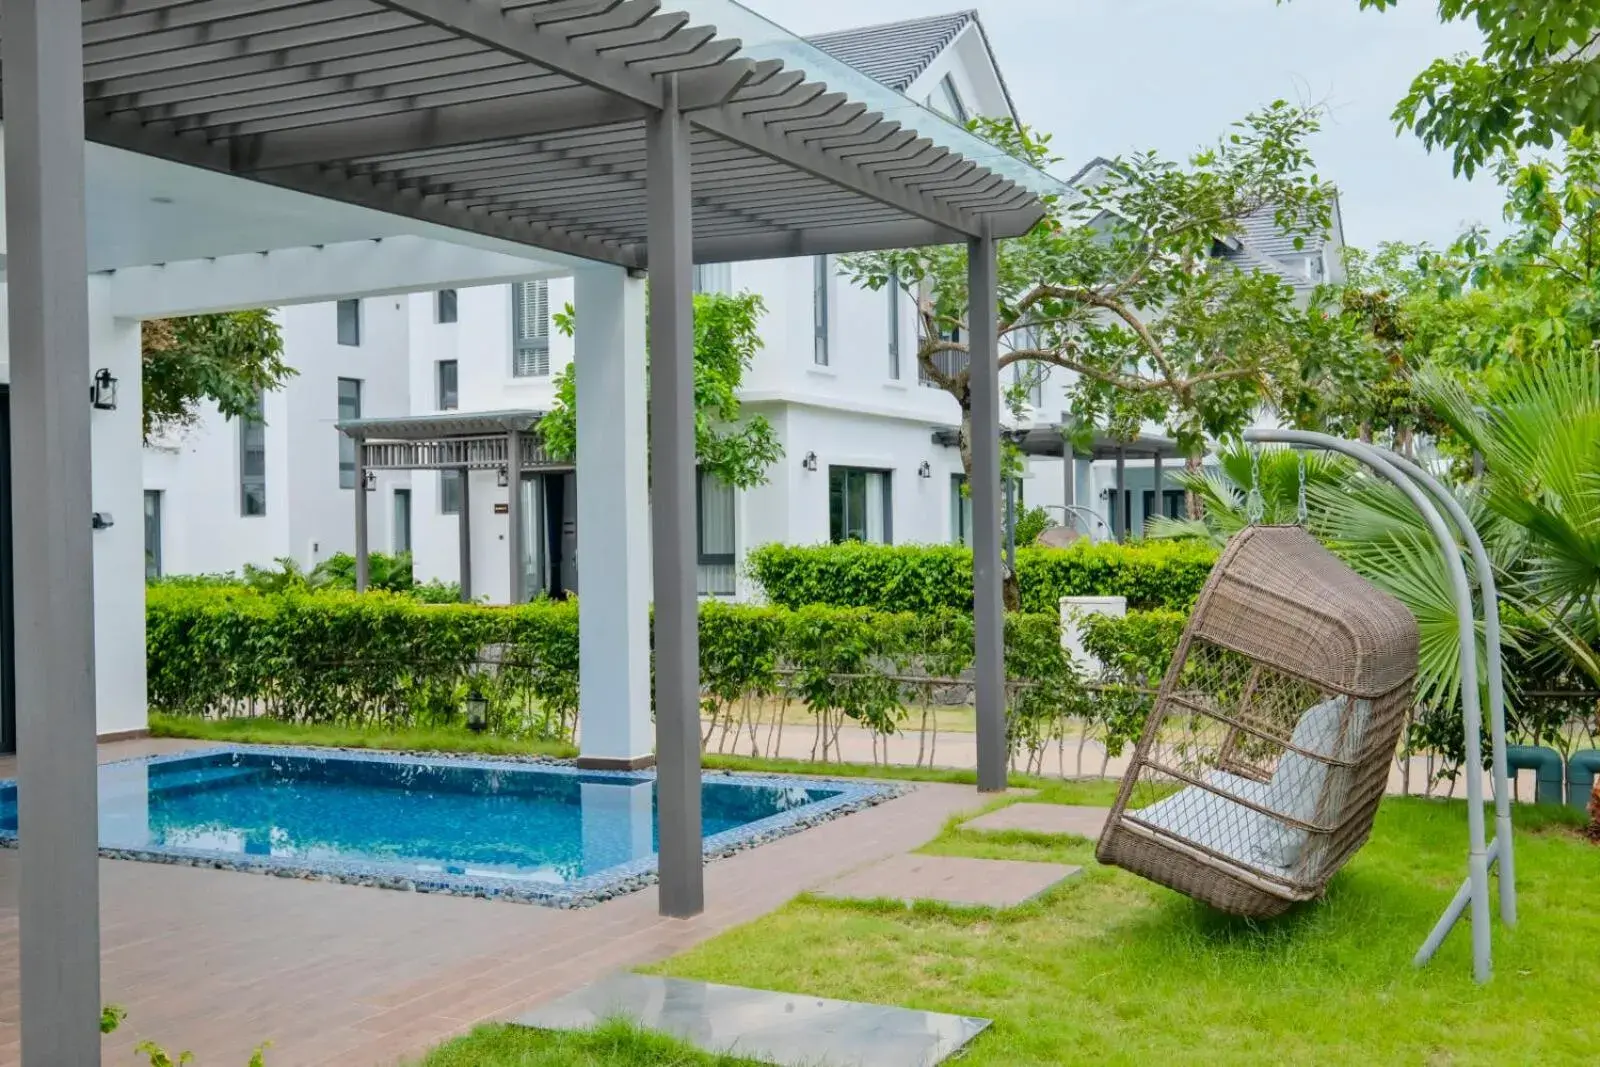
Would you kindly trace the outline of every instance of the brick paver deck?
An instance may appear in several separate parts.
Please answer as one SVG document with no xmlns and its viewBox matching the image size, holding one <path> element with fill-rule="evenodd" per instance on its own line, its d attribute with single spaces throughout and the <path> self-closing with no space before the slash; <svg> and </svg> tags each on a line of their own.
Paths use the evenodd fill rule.
<svg viewBox="0 0 1600 1067">
<path fill-rule="evenodd" d="M 987 832 L 1004 831 L 1019 831 L 1055 835 L 1074 835 L 1097 841 L 1110 812 L 1110 808 L 1031 803 L 1016 803 L 965 822 L 962 829 Z"/>
<path fill-rule="evenodd" d="M 1081 872 L 1079 867 L 1060 864 L 912 854 L 898 854 L 850 872 L 817 889 L 818 895 L 842 899 L 928 901 L 963 906 L 1013 907 L 1034 898 L 1056 884 Z"/>
<path fill-rule="evenodd" d="M 271 1039 L 268 1063 L 288 1067 L 392 1065 L 486 1019 L 512 1016 L 618 969 L 662 959 L 776 908 L 795 894 L 848 871 L 919 846 L 937 834 L 947 817 L 977 804 L 970 787 L 930 785 L 883 805 L 707 866 L 707 912 L 689 921 L 661 920 L 653 888 L 582 912 L 136 862 L 101 862 L 103 999 L 129 1008 L 123 1033 L 106 1042 L 105 1063 L 130 1064 L 133 1041 L 148 1037 L 173 1049 L 193 1049 L 202 1065 L 242 1065 L 254 1044 Z M 0 851 L 0 1067 L 18 1063 L 16 851 Z M 191 747 L 177 741 L 102 745 L 102 760 Z M 0 777 L 12 770 L 0 760 Z"/>
</svg>

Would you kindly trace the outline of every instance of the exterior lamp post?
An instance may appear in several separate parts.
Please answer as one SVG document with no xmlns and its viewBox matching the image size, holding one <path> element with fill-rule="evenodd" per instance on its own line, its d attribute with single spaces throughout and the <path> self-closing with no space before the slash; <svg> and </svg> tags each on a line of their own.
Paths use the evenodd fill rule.
<svg viewBox="0 0 1600 1067">
<path fill-rule="evenodd" d="M 469 730 L 475 733 L 483 733 L 487 727 L 488 701 L 480 688 L 475 683 L 469 690 L 465 700 L 465 712 L 466 724 Z"/>
</svg>

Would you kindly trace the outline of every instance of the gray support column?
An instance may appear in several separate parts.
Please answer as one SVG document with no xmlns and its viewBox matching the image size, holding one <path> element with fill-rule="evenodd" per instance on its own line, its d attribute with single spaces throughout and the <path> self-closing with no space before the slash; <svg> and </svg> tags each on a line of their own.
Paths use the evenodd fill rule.
<svg viewBox="0 0 1600 1067">
<path fill-rule="evenodd" d="M 473 598 L 472 583 L 472 574 L 470 470 L 463 467 L 460 471 L 460 507 L 458 518 L 459 561 L 461 598 L 462 602 L 471 602 Z"/>
<path fill-rule="evenodd" d="M 521 446 L 522 434 L 514 430 L 508 433 L 507 485 L 508 489 L 508 525 L 509 603 L 520 604 L 527 601 L 522 551 L 523 529 L 520 487 L 522 480 Z"/>
<path fill-rule="evenodd" d="M 1113 513 L 1117 518 L 1115 532 L 1115 538 L 1119 543 L 1127 540 L 1131 517 L 1126 482 L 1126 446 L 1119 441 L 1115 461 L 1115 476 Z"/>
<path fill-rule="evenodd" d="M 19 822 L 18 880 L 21 1058 L 26 1067 L 97 1064 L 101 1059 L 97 823 L 96 721 L 90 415 L 81 24 L 79 5 L 45 0 L 3 0 L 3 94 L 12 437 L 13 530 Z"/>
<path fill-rule="evenodd" d="M 1154 492 L 1153 497 L 1156 516 L 1165 516 L 1163 488 L 1164 478 L 1164 470 L 1163 457 L 1159 447 L 1155 451 L 1153 457 L 1153 474 Z M 1151 516 L 1147 513 L 1145 518 L 1146 524 Z"/>
<path fill-rule="evenodd" d="M 651 441 L 656 733 L 659 828 L 659 911 L 664 916 L 683 918 L 699 914 L 704 908 L 702 845 L 697 598 L 695 584 L 695 477 L 693 376 L 692 215 L 689 124 L 677 107 L 676 78 L 670 79 L 665 109 L 647 121 L 648 187 L 648 259 L 650 271 Z"/>
<path fill-rule="evenodd" d="M 1005 714 L 1001 532 L 997 294 L 997 256 L 995 239 L 988 236 L 969 240 L 969 329 L 972 454 L 971 495 L 973 499 L 975 690 L 978 787 L 983 792 L 1002 792 L 1007 786 L 1008 753 Z"/>
<path fill-rule="evenodd" d="M 358 592 L 367 592 L 370 582 L 369 507 L 366 487 L 365 442 L 358 438 L 355 442 L 354 496 L 355 534 L 356 588 Z"/>
</svg>

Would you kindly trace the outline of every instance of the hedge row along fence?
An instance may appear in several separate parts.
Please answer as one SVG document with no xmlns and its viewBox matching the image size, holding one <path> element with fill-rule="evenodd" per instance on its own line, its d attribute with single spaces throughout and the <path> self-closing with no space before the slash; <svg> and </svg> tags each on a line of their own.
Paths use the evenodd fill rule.
<svg viewBox="0 0 1600 1067">
<path fill-rule="evenodd" d="M 887 546 L 852 543 L 820 546 L 764 545 L 747 556 L 747 570 L 771 604 L 797 609 L 807 604 L 896 612 L 972 611 L 972 552 L 963 546 Z M 1017 572 L 1023 613 L 1055 614 L 1063 596 L 1124 596 L 1134 610 L 1158 609 L 1188 611 L 1218 558 L 1214 547 L 1190 541 L 1153 541 L 1130 545 L 1080 542 L 1063 549 L 1029 547 L 1017 550 Z"/>
<path fill-rule="evenodd" d="M 151 707 L 170 713 L 202 716 L 263 715 L 296 722 L 398 727 L 459 724 L 468 689 L 476 687 L 490 699 L 490 729 L 505 735 L 572 740 L 578 708 L 578 605 L 538 603 L 515 607 L 423 604 L 399 595 L 320 592 L 267 595 L 240 589 L 165 587 L 147 590 L 148 685 Z M 700 609 L 701 688 L 707 740 L 727 750 L 775 756 L 785 728 L 811 731 L 814 758 L 833 758 L 844 726 L 865 727 L 877 740 L 912 731 L 919 735 L 919 760 L 934 761 L 939 705 L 964 705 L 970 692 L 972 619 L 952 610 L 894 614 L 858 608 L 748 606 L 706 602 Z M 1179 612 L 1160 612 L 1094 621 L 1087 636 L 1090 646 L 1112 669 L 1109 677 L 1087 685 L 1060 648 L 1058 615 L 1020 613 L 1007 617 L 1008 719 L 1014 754 L 1038 770 L 1053 743 L 1064 762 L 1067 745 L 1076 743 L 1080 771 L 1085 738 L 1093 735 L 1115 752 L 1142 729 L 1151 679 L 1158 679 L 1183 622 Z"/>
</svg>

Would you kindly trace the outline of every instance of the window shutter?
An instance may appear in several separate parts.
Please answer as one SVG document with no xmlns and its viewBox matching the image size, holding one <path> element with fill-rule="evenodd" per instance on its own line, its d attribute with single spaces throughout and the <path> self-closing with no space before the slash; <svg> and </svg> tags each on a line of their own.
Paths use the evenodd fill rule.
<svg viewBox="0 0 1600 1067">
<path fill-rule="evenodd" d="M 516 283 L 512 286 L 514 359 L 513 374 L 519 377 L 540 377 L 549 375 L 549 287 L 546 281 Z"/>
</svg>

